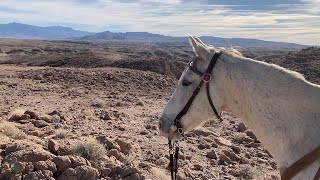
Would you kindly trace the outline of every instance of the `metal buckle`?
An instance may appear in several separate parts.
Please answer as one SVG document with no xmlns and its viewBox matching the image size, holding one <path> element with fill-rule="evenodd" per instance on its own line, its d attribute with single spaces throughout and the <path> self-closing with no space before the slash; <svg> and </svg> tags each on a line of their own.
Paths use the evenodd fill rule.
<svg viewBox="0 0 320 180">
<path fill-rule="evenodd" d="M 211 74 L 207 73 L 205 73 L 202 77 L 202 78 L 205 83 L 209 83 L 210 82 L 212 78 Z"/>
<path fill-rule="evenodd" d="M 183 135 L 184 132 L 182 128 L 178 128 L 178 133 L 181 135 Z"/>
</svg>

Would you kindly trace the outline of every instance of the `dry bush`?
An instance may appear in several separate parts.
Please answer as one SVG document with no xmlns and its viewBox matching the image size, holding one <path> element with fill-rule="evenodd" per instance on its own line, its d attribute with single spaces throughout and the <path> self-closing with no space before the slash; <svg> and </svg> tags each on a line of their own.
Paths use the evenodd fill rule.
<svg viewBox="0 0 320 180">
<path fill-rule="evenodd" d="M 75 146 L 73 151 L 74 153 L 75 154 L 85 158 L 89 160 L 91 160 L 95 161 L 100 159 L 105 156 L 105 147 L 95 139 L 93 138 L 88 138 L 83 141 L 78 141 L 76 146 Z"/>
<path fill-rule="evenodd" d="M 22 139 L 26 138 L 26 134 L 16 127 L 14 123 L 6 121 L 0 121 L 0 133 L 1 133 L 7 136 L 8 137 L 15 139 Z"/>
<path fill-rule="evenodd" d="M 248 180 L 252 180 L 254 177 L 255 172 L 254 171 L 256 170 L 249 165 L 245 164 L 243 165 L 239 165 L 241 166 L 237 169 L 233 169 L 235 170 L 231 172 L 230 173 L 237 177 L 241 179 Z"/>
<path fill-rule="evenodd" d="M 91 104 L 91 106 L 99 108 L 103 108 L 105 105 L 105 101 L 104 101 L 100 99 L 95 99 Z"/>
<path fill-rule="evenodd" d="M 68 131 L 63 129 L 59 129 L 55 131 L 55 133 L 54 138 L 61 139 L 65 139 L 68 135 Z"/>
</svg>

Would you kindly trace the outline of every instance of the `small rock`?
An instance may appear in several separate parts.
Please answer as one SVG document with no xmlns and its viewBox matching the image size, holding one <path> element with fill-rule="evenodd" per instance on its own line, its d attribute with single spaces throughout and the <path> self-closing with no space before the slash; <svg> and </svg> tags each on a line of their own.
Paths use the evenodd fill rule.
<svg viewBox="0 0 320 180">
<path fill-rule="evenodd" d="M 239 154 L 241 151 L 240 147 L 233 145 L 232 144 L 231 148 L 235 153 Z"/>
<path fill-rule="evenodd" d="M 111 173 L 112 172 L 110 168 L 105 168 L 101 170 L 101 175 L 102 177 L 106 177 L 110 175 Z"/>
<path fill-rule="evenodd" d="M 207 143 L 201 143 L 203 144 L 199 144 L 198 147 L 200 150 L 206 149 L 210 149 L 211 147 L 211 145 Z"/>
<path fill-rule="evenodd" d="M 49 160 L 45 161 L 41 161 L 35 162 L 33 164 L 34 168 L 36 171 L 39 170 L 49 170 L 53 173 L 55 173 L 57 171 L 56 164 L 53 162 Z"/>
<path fill-rule="evenodd" d="M 132 174 L 124 178 L 123 180 L 141 180 L 142 178 L 139 173 L 135 173 L 133 174 Z"/>
<path fill-rule="evenodd" d="M 244 146 L 255 148 L 259 147 L 259 144 L 257 143 L 252 142 L 250 143 Z"/>
<path fill-rule="evenodd" d="M 31 119 L 30 115 L 28 114 L 24 114 L 20 117 L 20 121 L 23 120 L 27 120 Z"/>
<path fill-rule="evenodd" d="M 227 163 L 228 164 L 232 164 L 232 160 L 231 162 L 230 158 L 223 154 L 220 154 L 219 159 L 219 160 Z"/>
<path fill-rule="evenodd" d="M 109 156 L 113 156 L 117 159 L 121 161 L 124 159 L 118 150 L 114 149 L 111 149 L 109 152 Z"/>
<path fill-rule="evenodd" d="M 68 155 L 73 153 L 73 150 L 71 145 L 67 144 L 60 144 L 58 147 L 57 151 L 57 155 L 62 156 Z"/>
<path fill-rule="evenodd" d="M 240 132 L 244 132 L 248 129 L 247 128 L 244 124 L 245 123 L 240 122 L 237 127 L 237 130 Z"/>
<path fill-rule="evenodd" d="M 141 130 L 140 135 L 147 135 L 149 133 L 146 131 L 142 131 Z"/>
<path fill-rule="evenodd" d="M 214 138 L 214 140 L 215 140 L 217 144 L 227 146 L 231 146 L 232 145 L 230 141 L 221 137 L 217 137 L 219 138 Z"/>
<path fill-rule="evenodd" d="M 251 139 L 256 140 L 257 140 L 257 138 L 253 133 L 252 131 L 248 130 L 247 129 L 246 133 Z"/>
<path fill-rule="evenodd" d="M 121 126 L 117 128 L 121 131 L 125 131 L 126 129 L 127 128 Z"/>
<path fill-rule="evenodd" d="M 139 172 L 137 168 L 133 167 L 129 167 L 129 168 L 124 169 L 121 174 L 122 179 L 123 178 L 132 175 L 130 174 L 138 173 Z"/>
<path fill-rule="evenodd" d="M 52 122 L 51 116 L 46 114 L 41 114 L 43 115 L 39 115 L 39 120 L 40 120 L 50 123 Z"/>
<path fill-rule="evenodd" d="M 49 125 L 46 121 L 42 120 L 35 120 L 31 121 L 34 126 L 40 128 L 45 127 Z"/>
<path fill-rule="evenodd" d="M 121 152 L 125 154 L 129 154 L 130 150 L 131 152 L 132 146 L 131 144 L 120 139 L 117 139 L 115 140 L 116 142 L 120 147 Z"/>
<path fill-rule="evenodd" d="M 53 173 L 51 171 L 47 170 L 37 170 L 39 171 L 31 172 L 23 176 L 23 180 L 56 180 L 53 177 Z"/>
<path fill-rule="evenodd" d="M 74 155 L 70 155 L 69 158 L 71 161 L 73 169 L 74 168 L 78 166 L 86 165 L 91 166 L 91 163 L 84 158 L 79 156 Z"/>
<path fill-rule="evenodd" d="M 54 140 L 53 139 L 49 139 L 48 142 L 48 147 L 49 151 L 53 153 L 53 154 L 57 154 L 57 151 L 59 147 L 58 143 Z"/>
<path fill-rule="evenodd" d="M 144 106 L 144 102 L 141 100 L 140 100 L 135 104 L 139 106 Z"/>
<path fill-rule="evenodd" d="M 115 149 L 120 150 L 120 146 L 112 140 L 112 139 L 105 136 L 100 136 L 96 138 L 99 142 L 105 145 L 106 149 L 110 150 L 111 149 Z"/>
<path fill-rule="evenodd" d="M 221 151 L 228 157 L 229 157 L 231 161 L 239 161 L 240 159 L 240 157 L 232 152 L 225 150 Z"/>
<path fill-rule="evenodd" d="M 56 164 L 57 170 L 57 171 L 61 173 L 65 171 L 72 166 L 71 160 L 70 160 L 68 156 L 57 156 L 53 158 L 52 161 Z"/>
<path fill-rule="evenodd" d="M 61 118 L 60 120 L 60 116 L 56 115 L 53 115 L 52 117 L 51 115 L 50 122 L 47 123 L 55 123 L 60 122 Z"/>
<path fill-rule="evenodd" d="M 17 121 L 21 119 L 21 117 L 25 112 L 25 110 L 21 109 L 18 109 L 14 110 L 14 111 L 10 113 L 10 116 L 9 121 Z"/>
<path fill-rule="evenodd" d="M 215 151 L 214 150 L 210 150 L 212 151 L 207 152 L 207 157 L 211 158 L 212 159 L 217 159 L 217 155 Z"/>
<path fill-rule="evenodd" d="M 106 120 L 112 120 L 111 116 L 110 116 L 109 112 L 103 112 L 102 117 L 101 115 L 101 119 Z"/>
<path fill-rule="evenodd" d="M 77 179 L 80 180 L 95 180 L 99 179 L 99 171 L 96 169 L 89 166 L 88 166 L 82 165 L 84 166 L 79 166 L 75 168 L 77 175 Z"/>
<path fill-rule="evenodd" d="M 199 164 L 195 164 L 193 165 L 194 169 L 193 167 L 194 170 L 203 171 L 203 166 Z"/>
<path fill-rule="evenodd" d="M 77 172 L 76 170 L 72 168 L 69 168 L 65 170 L 57 179 L 58 180 L 78 180 L 77 176 Z"/>
<path fill-rule="evenodd" d="M 139 167 L 143 168 L 147 168 L 150 167 L 150 164 L 143 162 L 142 161 L 139 165 Z"/>
<path fill-rule="evenodd" d="M 30 120 L 19 120 L 18 123 L 22 124 L 26 124 L 30 123 Z"/>
<path fill-rule="evenodd" d="M 53 115 L 57 115 L 60 116 L 60 112 L 56 110 L 55 110 L 50 113 L 48 113 L 48 115 L 53 116 Z"/>
<path fill-rule="evenodd" d="M 31 119 L 35 119 L 38 120 L 39 119 L 39 115 L 34 111 L 31 111 L 27 110 L 27 112 L 26 110 L 24 114 L 28 114 L 29 115 Z"/>
<path fill-rule="evenodd" d="M 22 173 L 24 175 L 30 173 L 28 172 L 33 172 L 34 171 L 34 167 L 32 162 L 25 162 L 24 165 L 24 169 Z"/>
</svg>

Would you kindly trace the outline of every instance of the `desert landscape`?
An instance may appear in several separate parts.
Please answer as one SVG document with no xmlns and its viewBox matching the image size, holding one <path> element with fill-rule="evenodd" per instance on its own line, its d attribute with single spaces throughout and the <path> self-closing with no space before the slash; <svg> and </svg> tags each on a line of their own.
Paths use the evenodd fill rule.
<svg viewBox="0 0 320 180">
<path fill-rule="evenodd" d="M 159 116 L 174 89 L 180 75 L 187 63 L 193 56 L 192 47 L 178 43 L 114 42 L 65 41 L 0 39 L 0 179 L 18 179 L 29 180 L 56 179 L 61 180 L 130 179 L 170 179 L 167 139 L 159 135 L 157 125 Z M 267 152 L 251 130 L 236 117 L 227 112 L 223 112 L 224 121 L 220 122 L 213 119 L 202 127 L 187 134 L 185 140 L 181 142 L 182 151 L 180 155 L 178 179 L 266 179 L 275 180 L 280 179 L 278 168 L 271 155 Z M 320 48 L 312 47 L 302 49 L 294 48 L 252 48 L 234 47 L 247 57 L 279 65 L 301 73 L 311 82 L 320 84 Z"/>
</svg>

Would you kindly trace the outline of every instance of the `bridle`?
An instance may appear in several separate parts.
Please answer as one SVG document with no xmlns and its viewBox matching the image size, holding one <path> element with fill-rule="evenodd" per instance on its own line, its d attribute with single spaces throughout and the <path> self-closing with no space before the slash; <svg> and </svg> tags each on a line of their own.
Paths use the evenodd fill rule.
<svg viewBox="0 0 320 180">
<path fill-rule="evenodd" d="M 192 95 L 184 107 L 175 118 L 174 125 L 171 126 L 168 138 L 169 144 L 170 162 L 169 166 L 171 171 L 171 178 L 172 180 L 176 179 L 178 166 L 179 150 L 180 149 L 177 141 L 172 141 L 173 136 L 176 131 L 184 138 L 184 131 L 180 121 L 183 116 L 187 113 L 193 102 L 195 98 L 198 94 L 204 82 L 206 85 L 206 92 L 208 99 L 210 105 L 217 118 L 222 121 L 221 117 L 214 105 L 211 98 L 209 88 L 209 84 L 212 78 L 212 72 L 215 65 L 221 54 L 222 53 L 215 53 L 212 58 L 209 64 L 205 73 L 200 72 L 195 66 L 195 64 L 192 60 L 188 65 L 188 68 L 194 73 L 202 77 L 202 80 L 194 91 Z M 285 170 L 281 175 L 281 180 L 289 180 L 295 176 L 299 172 L 317 160 L 320 156 L 320 146 L 314 150 L 310 152 L 288 167 Z M 314 180 L 320 180 L 320 167 L 315 175 Z"/>
<path fill-rule="evenodd" d="M 187 113 L 193 102 L 196 97 L 200 91 L 201 88 L 204 83 L 206 84 L 206 92 L 208 99 L 210 105 L 217 118 L 220 120 L 222 120 L 220 115 L 215 107 L 211 98 L 210 92 L 209 89 L 209 84 L 212 78 L 212 72 L 215 65 L 221 54 L 222 53 L 215 53 L 212 58 L 209 64 L 205 73 L 200 72 L 195 66 L 194 68 L 194 63 L 192 60 L 188 65 L 189 69 L 196 74 L 202 77 L 202 79 L 194 91 L 192 95 L 184 107 L 179 113 L 176 117 L 174 123 L 175 124 L 170 127 L 169 138 L 168 137 L 169 144 L 170 162 L 169 166 L 171 171 L 171 178 L 172 180 L 176 179 L 177 171 L 178 167 L 179 149 L 179 145 L 176 141 L 172 141 L 173 136 L 175 132 L 177 132 L 182 136 L 184 136 L 184 131 L 180 121 L 183 116 Z"/>
</svg>

